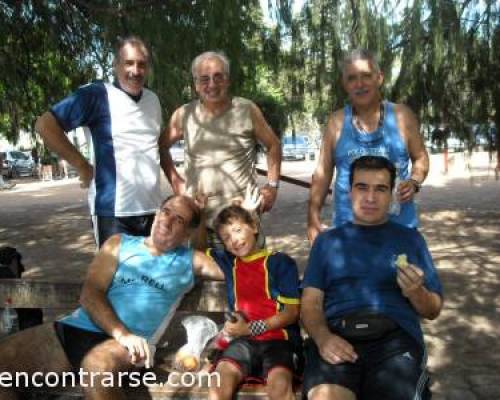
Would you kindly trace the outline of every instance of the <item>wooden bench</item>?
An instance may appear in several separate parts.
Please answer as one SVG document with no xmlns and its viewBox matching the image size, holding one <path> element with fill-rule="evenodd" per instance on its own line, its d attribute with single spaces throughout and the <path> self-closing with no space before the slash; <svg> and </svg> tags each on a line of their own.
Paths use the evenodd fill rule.
<svg viewBox="0 0 500 400">
<path fill-rule="evenodd" d="M 185 330 L 179 322 L 188 315 L 204 315 L 212 319 L 217 323 L 223 323 L 224 317 L 223 313 L 227 308 L 224 282 L 202 281 L 197 284 L 195 288 L 185 296 L 161 341 L 156 354 L 154 372 L 160 385 L 154 385 L 128 389 L 128 398 L 139 399 L 206 399 L 208 389 L 208 378 L 201 379 L 202 385 L 182 386 L 167 384 L 168 375 L 173 372 L 172 361 L 175 353 L 186 341 Z M 81 282 L 50 282 L 34 280 L 12 279 L 0 280 L 0 304 L 4 304 L 9 297 L 12 301 L 13 308 L 43 308 L 45 320 L 52 320 L 77 307 L 81 289 Z M 237 399 L 253 399 L 267 396 L 262 385 L 243 385 L 237 394 Z M 78 387 L 58 388 L 44 388 L 43 393 L 68 397 L 82 397 L 82 390 Z M 207 372 L 209 365 L 206 361 L 201 370 Z M 165 347 L 160 346 L 165 343 L 169 344 Z"/>
</svg>

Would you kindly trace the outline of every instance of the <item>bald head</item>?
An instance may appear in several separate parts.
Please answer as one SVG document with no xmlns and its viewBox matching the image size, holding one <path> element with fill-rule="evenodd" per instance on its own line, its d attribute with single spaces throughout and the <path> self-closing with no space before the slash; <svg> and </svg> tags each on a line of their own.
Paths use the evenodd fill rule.
<svg viewBox="0 0 500 400">
<path fill-rule="evenodd" d="M 189 228 L 196 228 L 199 226 L 201 218 L 201 210 L 192 198 L 188 196 L 182 195 L 173 195 L 166 198 L 162 203 L 160 209 L 169 202 L 181 204 L 187 208 L 191 213 L 191 218 L 188 224 Z"/>
</svg>

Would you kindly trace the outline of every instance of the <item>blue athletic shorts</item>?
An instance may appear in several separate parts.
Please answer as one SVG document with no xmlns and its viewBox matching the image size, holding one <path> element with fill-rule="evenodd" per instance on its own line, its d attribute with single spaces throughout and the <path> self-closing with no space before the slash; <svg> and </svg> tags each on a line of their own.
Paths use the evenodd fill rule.
<svg viewBox="0 0 500 400">
<path fill-rule="evenodd" d="M 329 384 L 342 386 L 352 391 L 356 396 L 358 400 L 407 400 L 430 399 L 429 378 L 426 368 L 426 358 L 425 350 L 411 336 L 400 328 L 382 338 L 367 342 L 352 343 L 358 356 L 357 362 L 353 363 L 330 364 L 321 358 L 317 347 L 313 340 L 309 339 L 305 341 L 305 366 L 303 388 L 305 397 L 313 387 L 322 384 Z"/>
</svg>

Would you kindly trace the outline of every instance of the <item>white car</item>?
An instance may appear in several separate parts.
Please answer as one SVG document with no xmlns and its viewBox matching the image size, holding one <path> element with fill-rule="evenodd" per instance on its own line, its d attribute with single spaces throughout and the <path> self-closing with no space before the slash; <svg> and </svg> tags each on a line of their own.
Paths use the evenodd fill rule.
<svg viewBox="0 0 500 400">
<path fill-rule="evenodd" d="M 33 176 L 35 170 L 35 166 L 33 161 L 31 157 L 20 151 L 12 150 L 11 151 L 1 152 L 0 159 L 2 159 L 1 174 L 10 178 L 14 178 L 26 176 Z"/>
</svg>

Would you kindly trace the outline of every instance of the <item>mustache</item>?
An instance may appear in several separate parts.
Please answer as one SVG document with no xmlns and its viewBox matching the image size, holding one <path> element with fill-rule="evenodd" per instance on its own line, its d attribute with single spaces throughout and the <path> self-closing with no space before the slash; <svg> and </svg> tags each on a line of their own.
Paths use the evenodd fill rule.
<svg viewBox="0 0 500 400">
<path fill-rule="evenodd" d="M 354 91 L 355 96 L 356 95 L 359 95 L 367 93 L 369 91 L 366 89 L 358 89 Z"/>
<path fill-rule="evenodd" d="M 144 76 L 142 75 L 128 74 L 127 77 L 128 80 L 139 81 L 137 82 L 144 81 Z"/>
</svg>

